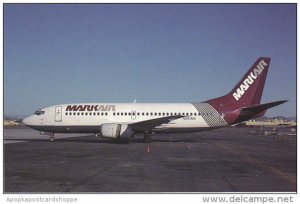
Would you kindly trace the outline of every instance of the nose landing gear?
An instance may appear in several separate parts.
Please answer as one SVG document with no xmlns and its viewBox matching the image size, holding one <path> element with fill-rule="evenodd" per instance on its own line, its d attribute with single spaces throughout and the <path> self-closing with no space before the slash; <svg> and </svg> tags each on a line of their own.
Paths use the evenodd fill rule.
<svg viewBox="0 0 300 204">
<path fill-rule="evenodd" d="M 54 134 L 53 132 L 45 132 L 41 131 L 40 134 L 45 135 L 51 136 L 49 137 L 49 141 L 51 142 L 54 142 L 55 141 Z"/>
</svg>

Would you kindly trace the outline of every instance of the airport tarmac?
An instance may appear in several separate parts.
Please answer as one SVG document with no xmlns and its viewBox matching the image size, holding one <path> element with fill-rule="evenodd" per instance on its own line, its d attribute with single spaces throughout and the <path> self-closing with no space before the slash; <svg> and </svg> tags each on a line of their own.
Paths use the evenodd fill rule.
<svg viewBox="0 0 300 204">
<path fill-rule="evenodd" d="M 27 128 L 9 129 L 4 129 L 4 192 L 8 193 L 21 192 L 49 192 L 53 193 L 62 192 L 77 192 L 102 193 L 119 192 L 123 193 L 132 192 L 148 192 L 152 193 L 169 192 L 296 192 L 297 145 L 296 136 L 288 135 L 268 135 L 268 136 L 252 134 L 248 132 L 258 129 L 250 128 L 230 127 L 205 132 L 185 134 L 162 134 L 153 136 L 153 142 L 149 144 L 143 143 L 143 136 L 139 135 L 130 143 L 111 141 L 89 135 L 84 137 L 84 134 L 71 135 L 65 134 L 55 135 L 58 139 L 54 142 L 48 142 L 48 137 L 40 135 L 35 131 Z"/>
</svg>

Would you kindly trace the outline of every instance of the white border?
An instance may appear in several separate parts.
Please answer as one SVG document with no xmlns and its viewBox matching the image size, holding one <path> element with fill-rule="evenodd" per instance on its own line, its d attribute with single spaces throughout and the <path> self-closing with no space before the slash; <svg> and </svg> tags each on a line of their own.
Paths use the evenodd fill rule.
<svg viewBox="0 0 300 204">
<path fill-rule="evenodd" d="M 139 204 L 162 203 L 183 204 L 181 203 L 195 204 L 199 204 L 203 203 L 202 198 L 206 196 L 212 197 L 220 195 L 229 198 L 233 195 L 229 193 L 221 194 L 216 193 L 204 194 L 189 194 L 191 193 L 183 194 L 127 194 L 80 194 L 32 194 L 2 194 L 3 190 L 3 144 L 0 148 L 1 156 L 0 155 L 2 167 L 1 170 L 1 183 L 0 187 L 1 195 L 0 199 L 1 203 L 9 203 L 6 198 L 18 198 L 22 197 L 24 198 L 41 197 L 45 198 L 49 197 L 58 196 L 67 198 L 78 197 L 78 203 L 91 204 L 95 203 L 99 204 L 106 203 Z M 6 1 L 2 1 L 0 15 L 1 16 L 0 25 L 2 29 L 1 36 L 1 45 L 0 62 L 3 66 L 3 3 L 296 3 L 299 1 L 278 1 L 264 0 L 263 2 L 255 1 L 233 1 L 229 2 L 224 0 L 212 1 L 199 1 L 195 0 L 181 1 L 176 0 L 172 1 L 161 1 L 157 0 L 137 1 L 128 0 L 108 1 L 91 1 L 83 2 L 85 1 L 68 0 L 58 1 L 60 0 L 46 1 L 39 1 L 33 0 L 29 1 L 21 0 L 8 0 Z M 275 197 L 282 196 L 292 196 L 294 204 L 295 203 L 300 201 L 300 196 L 297 194 L 289 194 L 277 193 L 273 194 L 261 193 L 257 193 L 253 194 L 249 193 L 241 194 L 242 193 L 232 194 L 238 197 L 239 196 L 271 196 Z M 0 88 L 2 97 L 3 97 L 3 72 L 0 72 L 1 84 Z M 0 109 L 3 117 L 3 98 L 2 100 Z M 299 19 L 297 14 L 297 20 L 298 22 L 297 29 L 299 25 Z M 297 80 L 300 76 L 299 71 L 297 73 Z M 299 153 L 297 150 L 297 158 L 300 158 Z M 297 93 L 299 96 L 299 87 L 297 87 Z M 297 107 L 300 104 L 299 100 L 297 100 Z M 3 134 L 3 126 L 1 126 L 1 131 Z M 299 47 L 299 41 L 297 41 L 297 47 Z M 3 125 L 3 118 L 0 119 Z M 297 53 L 298 60 L 299 58 L 300 60 L 298 52 Z M 300 8 L 297 4 L 297 10 Z M 237 202 L 241 204 L 246 202 Z M 297 37 L 299 36 L 299 31 Z"/>
</svg>

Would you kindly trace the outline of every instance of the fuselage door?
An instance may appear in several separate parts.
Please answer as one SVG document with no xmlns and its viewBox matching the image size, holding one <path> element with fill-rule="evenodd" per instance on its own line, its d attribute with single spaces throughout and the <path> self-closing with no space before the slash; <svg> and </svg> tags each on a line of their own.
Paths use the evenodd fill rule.
<svg viewBox="0 0 300 204">
<path fill-rule="evenodd" d="M 62 107 L 61 106 L 57 106 L 56 108 L 55 106 L 55 121 L 57 122 L 61 122 L 62 120 Z"/>
<path fill-rule="evenodd" d="M 220 104 L 219 107 L 219 112 L 220 116 L 219 120 L 222 121 L 224 120 L 224 115 L 225 117 L 224 112 L 224 104 Z"/>
</svg>

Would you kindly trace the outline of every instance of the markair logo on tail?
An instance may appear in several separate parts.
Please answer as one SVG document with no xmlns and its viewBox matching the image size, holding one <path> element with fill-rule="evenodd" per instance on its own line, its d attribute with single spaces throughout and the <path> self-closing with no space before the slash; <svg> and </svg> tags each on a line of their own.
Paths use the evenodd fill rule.
<svg viewBox="0 0 300 204">
<path fill-rule="evenodd" d="M 248 89 L 253 82 L 257 79 L 258 75 L 260 75 L 264 69 L 268 64 L 263 60 L 261 60 L 254 69 L 247 77 L 240 86 L 240 87 L 236 89 L 236 90 L 233 94 L 233 96 L 237 102 L 240 98 L 241 98 Z"/>
</svg>

